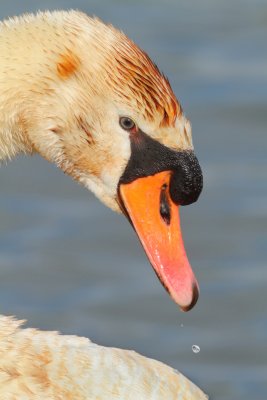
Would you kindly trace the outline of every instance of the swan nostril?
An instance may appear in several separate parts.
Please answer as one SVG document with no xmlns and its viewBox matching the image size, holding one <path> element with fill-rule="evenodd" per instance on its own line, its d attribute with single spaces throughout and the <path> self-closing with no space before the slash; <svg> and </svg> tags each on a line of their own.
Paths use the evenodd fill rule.
<svg viewBox="0 0 267 400">
<path fill-rule="evenodd" d="M 160 198 L 160 213 L 162 218 L 167 225 L 170 225 L 171 216 L 171 212 L 170 207 L 169 200 L 167 196 L 166 189 L 167 191 L 167 184 L 164 184 L 161 189 Z"/>
</svg>

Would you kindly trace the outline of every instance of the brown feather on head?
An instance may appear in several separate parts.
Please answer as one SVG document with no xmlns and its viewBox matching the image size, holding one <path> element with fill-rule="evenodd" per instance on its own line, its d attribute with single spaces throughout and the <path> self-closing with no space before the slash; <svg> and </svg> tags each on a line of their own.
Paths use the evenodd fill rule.
<svg viewBox="0 0 267 400">
<path fill-rule="evenodd" d="M 177 117 L 181 115 L 182 111 L 181 107 L 172 90 L 168 80 L 159 70 L 155 63 L 153 63 L 147 54 L 142 50 L 132 41 L 121 32 L 117 31 L 113 27 L 109 27 L 110 31 L 114 34 L 114 42 L 109 49 L 104 67 L 109 83 L 113 88 L 120 100 L 132 105 L 133 97 L 137 103 L 139 110 L 147 120 L 151 121 L 155 119 L 155 114 L 159 115 L 160 127 L 174 126 Z"/>
<path fill-rule="evenodd" d="M 63 79 L 67 78 L 73 74 L 78 68 L 80 64 L 80 60 L 79 59 L 74 53 L 69 50 L 64 54 L 61 54 L 57 66 L 57 72 L 59 77 Z"/>
</svg>

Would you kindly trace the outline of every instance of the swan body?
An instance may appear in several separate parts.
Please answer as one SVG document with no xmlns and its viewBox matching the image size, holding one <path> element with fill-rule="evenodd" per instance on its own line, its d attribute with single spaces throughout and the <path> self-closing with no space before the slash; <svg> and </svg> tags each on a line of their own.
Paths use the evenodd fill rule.
<svg viewBox="0 0 267 400">
<path fill-rule="evenodd" d="M 178 207 L 197 201 L 202 185 L 201 171 L 193 150 L 190 125 L 173 93 L 170 84 L 147 55 L 122 33 L 98 20 L 76 11 L 57 11 L 12 18 L 0 24 L 0 160 L 10 159 L 18 153 L 39 154 L 54 163 L 66 173 L 89 189 L 109 207 L 126 215 L 134 227 L 154 269 L 173 299 L 185 312 L 193 307 L 198 298 L 198 286 L 185 253 L 179 223 Z M 9 317 L 0 317 L 0 400 L 77 399 L 205 399 L 204 394 L 178 372 L 156 361 L 145 358 L 133 352 L 97 346 L 86 339 L 21 328 L 21 323 Z"/>
<path fill-rule="evenodd" d="M 131 400 L 164 400 L 201 400 L 207 399 L 203 392 L 180 373 L 158 361 L 146 358 L 132 351 L 103 347 L 95 344 L 85 338 L 72 336 L 63 336 L 53 332 L 44 332 L 33 329 L 21 329 L 22 321 L 17 321 L 10 317 L 0 317 L 0 400 L 97 400 Z"/>
</svg>

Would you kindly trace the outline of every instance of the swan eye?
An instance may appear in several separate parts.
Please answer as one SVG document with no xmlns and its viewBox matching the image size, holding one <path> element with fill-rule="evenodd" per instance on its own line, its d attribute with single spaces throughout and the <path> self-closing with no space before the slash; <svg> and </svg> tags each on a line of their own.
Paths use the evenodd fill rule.
<svg viewBox="0 0 267 400">
<path fill-rule="evenodd" d="M 121 117 L 119 121 L 121 127 L 125 130 L 133 132 L 132 131 L 137 131 L 137 127 L 135 123 L 131 118 L 127 117 Z"/>
</svg>

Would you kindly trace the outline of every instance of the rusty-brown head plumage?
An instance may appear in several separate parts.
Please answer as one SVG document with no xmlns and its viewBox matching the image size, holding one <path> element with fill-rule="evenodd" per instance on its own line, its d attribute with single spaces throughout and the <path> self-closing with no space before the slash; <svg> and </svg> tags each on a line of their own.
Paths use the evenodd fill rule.
<svg viewBox="0 0 267 400">
<path fill-rule="evenodd" d="M 103 44 L 103 32 L 109 47 L 104 49 L 105 55 L 104 69 L 108 86 L 112 88 L 118 97 L 125 103 L 133 104 L 134 99 L 139 110 L 147 120 L 153 120 L 155 115 L 159 115 L 159 124 L 161 127 L 170 126 L 174 126 L 176 118 L 182 113 L 182 109 L 171 88 L 169 81 L 160 71 L 154 62 L 152 62 L 148 55 L 123 33 L 110 26 L 102 25 L 102 46 Z M 98 45 L 98 38 L 96 38 L 96 45 Z"/>
</svg>

